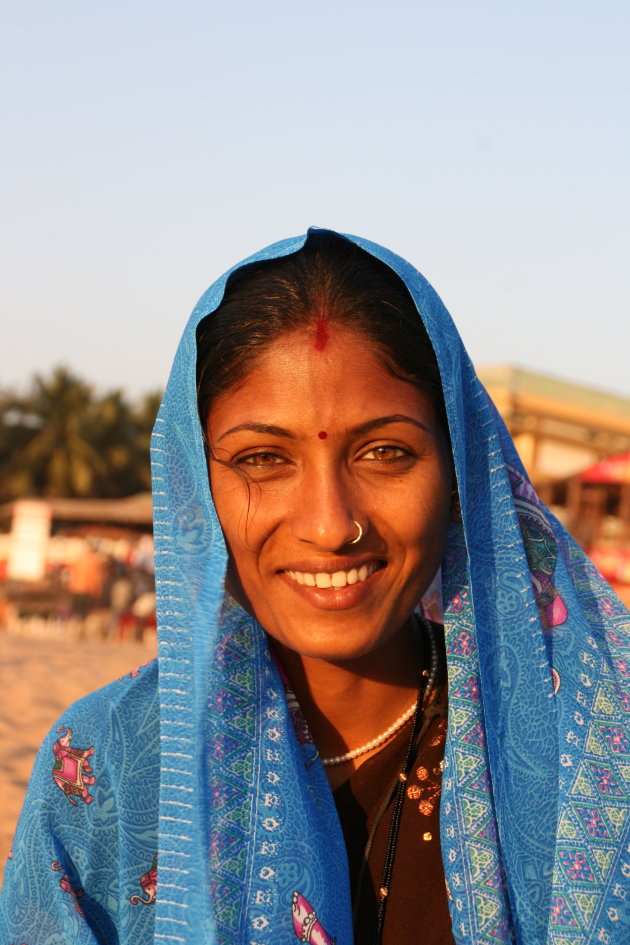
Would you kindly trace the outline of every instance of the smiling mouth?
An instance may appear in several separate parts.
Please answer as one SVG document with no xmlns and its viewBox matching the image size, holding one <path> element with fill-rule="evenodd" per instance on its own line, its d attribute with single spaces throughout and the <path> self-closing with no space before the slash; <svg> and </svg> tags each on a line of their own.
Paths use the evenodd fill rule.
<svg viewBox="0 0 630 945">
<path fill-rule="evenodd" d="M 347 586 L 362 583 L 374 573 L 385 565 L 381 562 L 372 562 L 347 570 L 341 570 L 334 572 L 317 572 L 290 570 L 284 572 L 290 579 L 301 585 L 323 589 L 337 590 Z"/>
</svg>

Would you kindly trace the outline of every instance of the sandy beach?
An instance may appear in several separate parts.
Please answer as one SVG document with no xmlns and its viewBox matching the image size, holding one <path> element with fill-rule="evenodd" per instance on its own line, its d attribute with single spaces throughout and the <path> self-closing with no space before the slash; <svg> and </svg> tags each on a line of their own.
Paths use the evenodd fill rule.
<svg viewBox="0 0 630 945">
<path fill-rule="evenodd" d="M 113 643 L 69 640 L 61 637 L 41 638 L 6 634 L 0 627 L 0 763 L 1 793 L 5 813 L 0 829 L 0 874 L 1 878 L 36 753 L 45 735 L 69 704 L 151 659 L 155 654 L 155 636 L 142 643 L 135 642 Z"/>
</svg>

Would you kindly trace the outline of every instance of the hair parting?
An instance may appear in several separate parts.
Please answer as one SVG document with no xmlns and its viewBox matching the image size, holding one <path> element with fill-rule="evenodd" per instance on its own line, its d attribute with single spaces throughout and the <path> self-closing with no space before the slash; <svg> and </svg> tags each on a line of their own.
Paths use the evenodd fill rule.
<svg viewBox="0 0 630 945">
<path fill-rule="evenodd" d="M 223 300 L 214 312 L 202 319 L 197 328 L 197 386 L 199 414 L 205 436 L 207 416 L 215 400 L 236 388 L 255 366 L 257 357 L 282 336 L 298 330 L 313 331 L 313 343 L 317 351 L 325 351 L 334 325 L 352 331 L 364 340 L 393 376 L 413 384 L 433 401 L 442 427 L 448 438 L 448 429 L 441 382 L 436 357 L 417 309 L 403 281 L 388 266 L 345 238 L 326 231 L 310 232 L 301 250 L 287 256 L 241 266 L 228 277 Z"/>
</svg>

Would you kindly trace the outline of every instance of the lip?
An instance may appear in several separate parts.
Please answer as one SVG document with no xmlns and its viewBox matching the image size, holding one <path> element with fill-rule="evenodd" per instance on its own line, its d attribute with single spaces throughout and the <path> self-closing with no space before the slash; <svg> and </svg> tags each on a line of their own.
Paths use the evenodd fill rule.
<svg viewBox="0 0 630 945">
<path fill-rule="evenodd" d="M 296 562 L 278 572 L 284 583 L 296 594 L 315 608 L 329 611 L 350 609 L 359 605 L 370 596 L 386 570 L 388 564 L 382 559 L 367 557 L 361 559 L 339 559 L 335 561 L 304 561 Z M 293 571 L 333 574 L 338 571 L 348 571 L 365 566 L 376 566 L 374 571 L 362 581 L 339 588 L 324 588 L 314 587 L 299 583 L 286 572 Z"/>
</svg>

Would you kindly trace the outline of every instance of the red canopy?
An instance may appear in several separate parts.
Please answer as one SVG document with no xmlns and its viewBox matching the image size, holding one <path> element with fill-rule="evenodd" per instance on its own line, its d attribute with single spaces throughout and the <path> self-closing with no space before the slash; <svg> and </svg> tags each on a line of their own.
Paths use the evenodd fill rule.
<svg viewBox="0 0 630 945">
<path fill-rule="evenodd" d="M 615 456 L 604 459 L 594 465 L 581 473 L 579 477 L 581 481 L 592 483 L 630 483 L 630 451 Z"/>
</svg>

